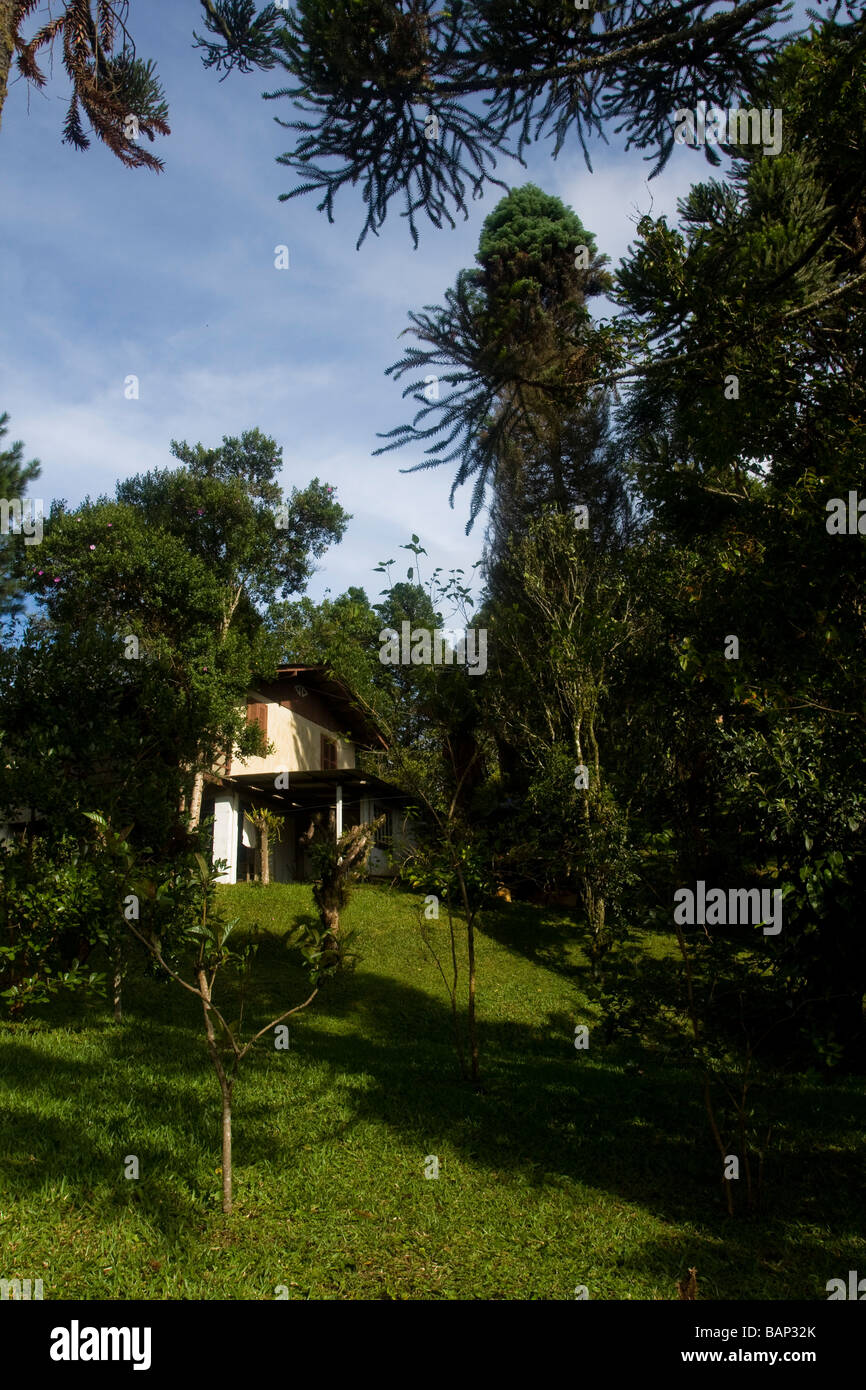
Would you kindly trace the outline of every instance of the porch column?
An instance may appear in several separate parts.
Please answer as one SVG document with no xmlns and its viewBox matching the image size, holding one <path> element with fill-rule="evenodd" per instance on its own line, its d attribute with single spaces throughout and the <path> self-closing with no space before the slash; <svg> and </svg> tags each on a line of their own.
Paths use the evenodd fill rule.
<svg viewBox="0 0 866 1390">
<path fill-rule="evenodd" d="M 220 882 L 235 884 L 237 879 L 238 812 L 239 800 L 237 792 L 226 792 L 216 796 L 214 806 L 213 855 L 215 860 L 221 859 L 227 861 L 227 867 L 220 876 Z"/>
<path fill-rule="evenodd" d="M 342 786 L 341 784 L 336 787 L 336 839 L 339 840 L 343 832 L 343 813 Z"/>
</svg>

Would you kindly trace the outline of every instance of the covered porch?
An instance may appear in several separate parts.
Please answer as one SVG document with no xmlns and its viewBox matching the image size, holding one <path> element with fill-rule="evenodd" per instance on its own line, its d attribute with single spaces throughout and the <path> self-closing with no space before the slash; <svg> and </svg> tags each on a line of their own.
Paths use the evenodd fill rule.
<svg viewBox="0 0 866 1390">
<path fill-rule="evenodd" d="M 259 774 L 241 774 L 214 779 L 206 785 L 202 806 L 202 819 L 213 816 L 213 859 L 227 861 L 221 880 L 230 884 L 254 879 L 258 837 L 248 812 L 263 806 L 285 821 L 281 840 L 269 846 L 270 879 L 275 882 L 305 882 L 313 877 L 306 838 L 318 817 L 331 826 L 336 840 L 347 829 L 386 814 L 368 858 L 368 871 L 375 876 L 392 873 L 395 852 L 412 842 L 406 821 L 407 799 L 391 785 L 370 774 L 351 769 L 284 773 L 272 780 Z"/>
</svg>

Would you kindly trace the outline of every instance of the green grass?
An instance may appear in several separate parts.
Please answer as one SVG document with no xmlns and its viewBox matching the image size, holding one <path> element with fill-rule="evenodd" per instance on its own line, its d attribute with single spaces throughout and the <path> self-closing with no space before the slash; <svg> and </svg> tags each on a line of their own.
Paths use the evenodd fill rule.
<svg viewBox="0 0 866 1390">
<path fill-rule="evenodd" d="M 243 1067 L 234 1102 L 235 1212 L 220 1215 L 219 1092 L 205 1052 L 199 1005 L 176 986 L 132 970 L 126 985 L 124 1023 L 114 1026 L 104 1003 L 80 1004 L 29 1023 L 0 1026 L 0 1277 L 43 1278 L 46 1298 L 270 1298 L 279 1284 L 298 1298 L 572 1298 L 579 1284 L 595 1299 L 669 1299 L 689 1265 L 698 1267 L 701 1298 L 825 1299 L 827 1279 L 866 1269 L 862 1083 L 798 1077 L 770 1097 L 774 1125 L 760 1216 L 728 1218 L 699 1086 L 677 1053 L 649 1040 L 604 1044 L 596 1027 L 587 1052 L 573 1048 L 574 1024 L 596 1019 L 583 994 L 584 966 L 567 914 L 513 904 L 487 917 L 478 945 L 479 1021 L 484 1092 L 478 1095 L 457 1078 L 447 994 L 415 926 L 414 899 L 398 890 L 360 887 L 346 915 L 363 957 L 356 971 L 328 983 L 309 1010 L 290 1021 L 291 1049 L 278 1052 L 265 1037 Z M 305 978 L 279 942 L 284 925 L 313 909 L 308 887 L 241 885 L 220 891 L 230 913 L 267 928 L 250 1006 L 257 1026 L 304 996 Z M 662 978 L 679 970 L 669 939 L 646 937 L 647 968 Z M 128 1153 L 140 1159 L 140 1180 L 123 1178 Z M 424 1179 L 426 1156 L 439 1158 L 439 1180 Z"/>
</svg>

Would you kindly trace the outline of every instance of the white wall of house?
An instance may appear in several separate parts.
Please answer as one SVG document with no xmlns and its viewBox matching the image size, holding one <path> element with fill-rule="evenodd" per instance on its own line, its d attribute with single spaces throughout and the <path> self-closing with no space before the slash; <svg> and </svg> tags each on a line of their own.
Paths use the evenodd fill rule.
<svg viewBox="0 0 866 1390">
<path fill-rule="evenodd" d="M 281 771 L 320 771 L 322 766 L 321 739 L 323 735 L 337 744 L 337 768 L 355 768 L 355 748 L 352 742 L 341 739 L 339 735 L 275 701 L 268 701 L 256 696 L 267 708 L 266 738 L 274 745 L 275 751 L 267 757 L 250 756 L 245 762 L 233 754 L 233 770 L 274 778 Z"/>
<path fill-rule="evenodd" d="M 335 733 L 291 711 L 283 711 L 289 714 L 293 722 L 293 753 L 297 760 L 296 766 L 299 771 L 315 771 L 321 769 L 321 739 L 322 735 L 337 744 L 337 769 L 355 769 L 355 750 L 354 743 L 342 739 Z"/>
<path fill-rule="evenodd" d="M 220 882 L 235 883 L 237 878 L 238 821 L 239 799 L 237 792 L 224 791 L 217 793 L 214 805 L 213 851 L 214 859 L 222 859 L 228 861 L 228 867 L 221 876 Z"/>
</svg>

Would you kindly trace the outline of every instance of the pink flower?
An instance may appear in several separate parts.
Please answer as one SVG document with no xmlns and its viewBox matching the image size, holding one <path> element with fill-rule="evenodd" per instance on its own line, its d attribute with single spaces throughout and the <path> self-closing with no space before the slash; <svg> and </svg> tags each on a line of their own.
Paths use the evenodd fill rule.
<svg viewBox="0 0 866 1390">
<path fill-rule="evenodd" d="M 41 570 L 37 572 L 41 577 L 44 573 L 44 571 Z"/>
<path fill-rule="evenodd" d="M 108 527 L 112 527 L 113 525 L 113 523 L 107 523 Z"/>
<path fill-rule="evenodd" d="M 61 582 L 61 581 L 60 577 L 56 577 L 52 580 L 54 584 Z"/>
<path fill-rule="evenodd" d="M 94 544 L 92 544 L 88 547 L 91 551 L 96 549 L 94 548 L 96 548 Z"/>
</svg>

